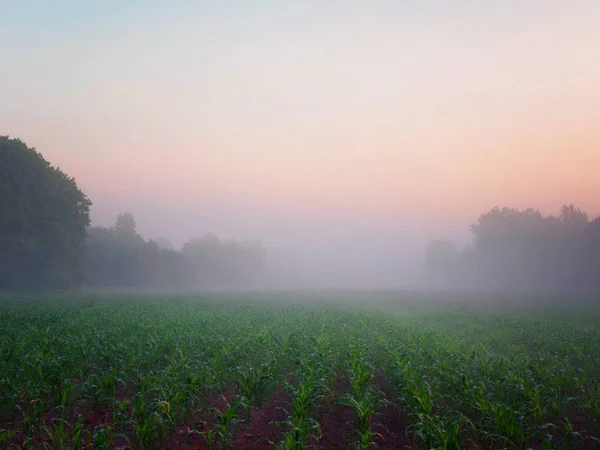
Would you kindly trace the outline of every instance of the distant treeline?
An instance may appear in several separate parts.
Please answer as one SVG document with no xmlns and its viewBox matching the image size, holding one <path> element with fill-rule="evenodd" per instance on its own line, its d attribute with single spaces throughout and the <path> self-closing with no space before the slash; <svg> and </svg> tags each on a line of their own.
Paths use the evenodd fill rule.
<svg viewBox="0 0 600 450">
<path fill-rule="evenodd" d="M 137 233 L 135 221 L 130 212 L 118 215 L 114 226 L 110 228 L 94 227 L 89 228 L 84 248 L 84 283 L 93 286 L 129 286 L 133 287 L 202 288 L 236 287 L 251 286 L 261 280 L 265 265 L 265 252 L 260 242 L 240 242 L 232 240 L 223 241 L 213 234 L 208 234 L 201 238 L 194 238 L 185 244 L 181 250 L 175 251 L 167 239 L 146 240 Z"/>
<path fill-rule="evenodd" d="M 78 187 L 75 180 L 45 160 L 41 154 L 18 139 L 0 136 L 0 290 L 58 289 L 79 285 L 100 286 L 114 286 L 200 288 L 241 287 L 255 285 L 262 277 L 265 264 L 265 252 L 260 242 L 223 241 L 210 234 L 202 238 L 192 239 L 176 252 L 166 239 L 146 240 L 138 234 L 133 216 L 128 213 L 120 214 L 112 228 L 90 227 L 90 200 Z"/>
<path fill-rule="evenodd" d="M 134 217 L 128 213 L 120 214 L 111 228 L 90 227 L 90 200 L 78 187 L 75 180 L 50 164 L 34 149 L 17 139 L 0 136 L 0 290 L 53 289 L 79 285 L 182 288 L 258 287 L 265 278 L 266 253 L 260 242 L 223 241 L 211 234 L 192 239 L 177 251 L 164 237 L 148 241 L 138 234 Z M 482 215 L 472 227 L 473 242 L 461 251 L 449 240 L 433 241 L 426 249 L 426 284 L 432 286 L 492 290 L 529 290 L 553 292 L 600 291 L 600 217 L 591 220 L 586 213 L 572 205 L 565 205 L 557 216 L 544 216 L 538 210 L 494 209 Z"/>
<path fill-rule="evenodd" d="M 441 240 L 430 243 L 426 250 L 426 266 L 429 282 L 433 281 L 440 287 L 464 287 L 488 290 L 540 291 L 551 292 L 600 292 L 600 217 L 591 220 L 586 212 L 573 205 L 564 205 L 558 215 L 545 216 L 535 209 L 525 209 L 495 208 L 481 216 L 471 228 L 473 239 L 471 244 L 460 252 L 451 241 Z"/>
</svg>

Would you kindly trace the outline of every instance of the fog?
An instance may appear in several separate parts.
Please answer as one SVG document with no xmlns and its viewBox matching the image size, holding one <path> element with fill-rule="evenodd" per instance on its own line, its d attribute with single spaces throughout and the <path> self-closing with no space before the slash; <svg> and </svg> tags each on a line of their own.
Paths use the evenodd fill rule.
<svg viewBox="0 0 600 450">
<path fill-rule="evenodd" d="M 170 4 L 107 1 L 97 5 L 34 1 L 35 8 L 13 1 L 0 16 L 0 53 L 8 70 L 0 72 L 0 134 L 20 139 L 70 176 L 92 204 L 89 223 L 84 199 L 75 204 L 84 219 L 69 236 L 73 241 L 59 258 L 69 270 L 52 272 L 56 261 L 48 257 L 38 270 L 58 285 L 78 282 L 93 286 L 180 287 L 185 289 L 295 287 L 587 290 L 597 287 L 600 186 L 600 127 L 599 2 L 579 0 L 572 4 L 557 0 L 458 2 L 283 2 L 181 2 Z M 54 235 L 31 237 L 25 231 L 11 242 L 37 242 L 38 256 L 56 241 Z M 25 153 L 26 146 L 4 139 L 11 151 Z M 24 246 L 23 267 L 32 267 L 30 248 Z M 15 190 L 10 203 L 19 211 L 21 188 Z M 54 205 L 55 195 L 43 201 L 35 198 L 30 204 Z M 55 216 L 34 229 L 54 229 Z M 22 179 L 27 193 L 37 181 Z M 18 236 L 8 224 L 5 236 Z M 476 232 L 470 227 L 487 217 Z"/>
<path fill-rule="evenodd" d="M 434 239 L 451 238 L 459 245 L 465 246 L 471 239 L 467 223 L 437 223 L 433 220 L 416 219 L 394 215 L 363 216 L 359 210 L 353 214 L 333 209 L 307 218 L 301 214 L 289 214 L 258 207 L 253 211 L 248 207 L 227 208 L 219 207 L 207 208 L 203 205 L 189 211 L 185 209 L 163 208 L 151 203 L 122 205 L 123 209 L 132 212 L 136 218 L 138 232 L 148 239 L 166 237 L 178 250 L 192 237 L 212 233 L 223 239 L 260 239 L 267 252 L 267 273 L 260 286 L 266 288 L 391 288 L 416 286 L 425 282 L 422 275 L 426 245 Z M 92 220 L 95 225 L 111 226 L 120 210 L 111 205 L 99 205 L 92 208 Z"/>
<path fill-rule="evenodd" d="M 214 274 L 198 279 L 193 275 L 181 287 L 195 288 L 306 289 L 437 289 L 469 291 L 544 292 L 589 292 L 599 289 L 596 273 L 600 267 L 600 219 L 573 205 L 564 205 L 554 213 L 544 213 L 534 208 L 492 208 L 483 212 L 469 223 L 460 224 L 394 216 L 351 214 L 333 210 L 309 218 L 259 209 L 255 211 L 215 208 L 196 213 L 185 210 L 160 211 L 151 204 L 143 207 L 132 205 L 138 222 L 136 231 L 149 240 L 166 239 L 169 248 L 189 255 L 190 242 L 205 242 L 197 255 L 203 262 L 198 271 Z M 235 255 L 230 270 L 222 259 L 206 256 L 212 239 L 226 243 L 259 241 L 263 252 L 261 257 L 235 269 Z M 111 212 L 96 208 L 93 215 L 94 223 L 110 227 L 113 220 Z M 239 271 L 237 276 L 220 277 L 219 270 L 225 271 Z M 214 259 L 215 270 L 207 261 Z M 214 236 L 207 241 L 205 235 Z"/>
</svg>

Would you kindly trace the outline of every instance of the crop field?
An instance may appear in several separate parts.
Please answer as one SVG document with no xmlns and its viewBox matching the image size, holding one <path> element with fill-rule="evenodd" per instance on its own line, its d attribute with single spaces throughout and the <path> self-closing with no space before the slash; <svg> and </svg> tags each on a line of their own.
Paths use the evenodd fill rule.
<svg viewBox="0 0 600 450">
<path fill-rule="evenodd" d="M 237 294 L 171 294 L 95 293 L 5 296 L 0 299 L 0 448 L 51 449 L 115 448 L 158 449 L 435 449 L 553 449 L 600 448 L 600 302 L 564 302 L 529 299 L 445 299 L 440 295 L 338 293 L 318 294 L 299 293 Z"/>
</svg>

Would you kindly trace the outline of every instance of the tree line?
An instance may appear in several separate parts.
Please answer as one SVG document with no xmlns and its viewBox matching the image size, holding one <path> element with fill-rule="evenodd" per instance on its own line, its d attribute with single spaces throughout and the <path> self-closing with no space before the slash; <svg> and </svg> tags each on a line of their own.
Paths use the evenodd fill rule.
<svg viewBox="0 0 600 450">
<path fill-rule="evenodd" d="M 131 213 L 120 214 L 112 227 L 90 226 L 90 209 L 92 202 L 78 187 L 75 180 L 45 160 L 41 154 L 18 139 L 0 136 L 0 290 L 57 289 L 79 285 L 102 286 L 185 288 L 208 288 L 253 286 L 259 282 L 264 274 L 266 253 L 259 241 L 243 242 L 232 240 L 222 240 L 213 234 L 191 239 L 177 252 L 165 238 L 146 240 L 137 232 L 135 219 Z"/>
<path fill-rule="evenodd" d="M 544 215 L 536 209 L 495 208 L 481 215 L 471 227 L 472 243 L 459 251 L 451 240 L 438 240 L 430 243 L 426 250 L 426 270 L 429 281 L 441 287 L 472 287 L 488 290 L 542 291 L 551 292 L 600 292 L 600 216 L 591 220 L 585 211 L 571 204 L 563 206 L 557 215 Z"/>
<path fill-rule="evenodd" d="M 84 249 L 84 280 L 87 285 L 100 286 L 156 287 L 173 288 L 199 288 L 240 287 L 256 285 L 264 274 L 266 253 L 260 241 L 241 242 L 234 240 L 222 240 L 210 232 L 202 237 L 191 239 L 177 252 L 167 239 L 145 240 L 136 230 L 136 224 L 133 215 L 129 213 L 123 213 L 117 216 L 114 226 L 109 228 L 101 227 L 89 227 Z"/>
<path fill-rule="evenodd" d="M 266 252 L 259 241 L 246 242 L 223 240 L 212 234 L 190 239 L 179 251 L 164 238 L 147 240 L 137 232 L 135 218 L 129 213 L 120 214 L 112 227 L 90 226 L 90 200 L 79 188 L 74 179 L 49 163 L 41 154 L 18 139 L 0 136 L 0 290 L 55 289 L 79 285 L 181 288 L 257 287 L 266 276 Z M 477 288 L 487 290 L 600 291 L 600 216 L 591 220 L 587 213 L 573 205 L 564 205 L 558 214 L 545 216 L 537 209 L 495 208 L 481 215 L 471 228 L 472 243 L 460 251 L 450 240 L 437 240 L 427 245 L 425 259 L 426 282 L 441 287 Z"/>
</svg>

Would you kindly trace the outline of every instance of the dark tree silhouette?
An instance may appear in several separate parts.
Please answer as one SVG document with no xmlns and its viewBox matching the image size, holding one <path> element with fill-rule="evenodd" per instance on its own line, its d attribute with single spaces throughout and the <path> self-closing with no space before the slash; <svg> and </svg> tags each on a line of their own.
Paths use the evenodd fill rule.
<svg viewBox="0 0 600 450">
<path fill-rule="evenodd" d="M 455 286 L 470 286 L 481 288 L 558 292 L 600 291 L 600 217 L 590 221 L 588 214 L 572 204 L 563 206 L 557 216 L 543 216 L 538 210 L 531 208 L 523 210 L 507 208 L 495 208 L 481 215 L 476 223 L 472 225 L 473 243 L 469 248 L 458 254 L 453 263 L 432 264 L 430 254 L 434 248 L 438 260 L 443 257 L 439 256 L 443 249 L 449 249 L 448 245 L 432 244 L 427 250 L 427 271 L 433 280 Z"/>
<path fill-rule="evenodd" d="M 186 243 L 180 252 L 161 247 L 157 241 L 146 240 L 136 232 L 134 216 L 129 213 L 123 213 L 118 216 L 113 227 L 109 228 L 97 227 L 90 228 L 86 243 L 85 262 L 85 280 L 87 285 L 100 286 L 159 287 L 202 288 L 247 286 L 258 282 L 264 268 L 264 250 L 259 242 L 222 241 L 215 234 L 208 234 L 202 238 L 193 239 Z"/>
<path fill-rule="evenodd" d="M 74 179 L 49 163 L 34 149 L 29 147 L 20 140 L 0 135 L 0 288 L 9 290 L 60 288 L 76 284 L 82 280 L 81 261 L 86 230 L 90 222 L 89 213 L 91 202 L 78 187 Z"/>
</svg>

